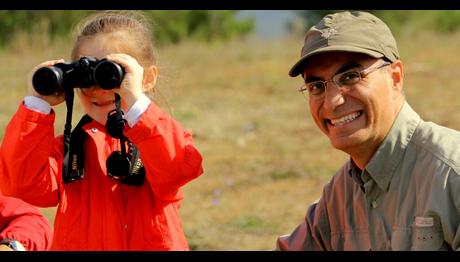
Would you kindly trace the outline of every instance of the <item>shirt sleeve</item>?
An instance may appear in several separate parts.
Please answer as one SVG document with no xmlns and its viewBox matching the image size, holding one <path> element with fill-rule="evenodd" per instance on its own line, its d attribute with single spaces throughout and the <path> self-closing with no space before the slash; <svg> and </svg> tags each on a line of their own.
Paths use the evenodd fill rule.
<svg viewBox="0 0 460 262">
<path fill-rule="evenodd" d="M 275 250 L 280 251 L 321 251 L 326 250 L 324 243 L 322 226 L 317 222 L 327 220 L 327 217 L 321 217 L 321 212 L 319 204 L 315 203 L 309 207 L 304 221 L 300 224 L 289 234 L 281 236 L 277 238 L 276 246 Z"/>
<path fill-rule="evenodd" d="M 0 149 L 0 191 L 7 196 L 17 197 L 33 205 L 41 207 L 46 207 L 57 206 L 59 199 L 59 188 L 62 166 L 62 150 L 63 152 L 62 139 L 54 138 L 54 123 L 55 115 L 53 111 L 49 114 L 41 113 L 28 109 L 22 102 L 17 111 L 8 124 L 5 130 L 3 140 Z"/>
<path fill-rule="evenodd" d="M 26 250 L 33 251 L 40 251 L 47 250 L 51 247 L 52 234 L 50 225 L 47 219 L 42 215 L 38 209 L 17 198 L 0 195 L 0 240 L 7 239 L 13 239 L 20 242 L 24 246 Z"/>
<path fill-rule="evenodd" d="M 176 201 L 182 198 L 180 187 L 202 174 L 203 170 L 202 165 L 202 157 L 199 151 L 193 143 L 191 133 L 183 130 L 182 125 L 166 113 L 161 110 L 154 102 L 152 102 L 133 127 L 125 129 L 125 135 L 138 147 L 142 161 L 146 170 L 146 177 L 149 181 L 153 191 L 160 199 L 168 201 Z"/>
<path fill-rule="evenodd" d="M 124 117 L 130 127 L 133 127 L 137 122 L 141 116 L 147 109 L 151 102 L 151 100 L 145 95 L 142 96 L 142 97 L 138 99 L 128 111 Z"/>
<path fill-rule="evenodd" d="M 51 108 L 50 104 L 46 101 L 40 98 L 33 96 L 26 96 L 24 99 L 24 104 L 27 108 L 36 112 L 38 112 L 46 114 L 50 114 L 51 110 Z"/>
</svg>

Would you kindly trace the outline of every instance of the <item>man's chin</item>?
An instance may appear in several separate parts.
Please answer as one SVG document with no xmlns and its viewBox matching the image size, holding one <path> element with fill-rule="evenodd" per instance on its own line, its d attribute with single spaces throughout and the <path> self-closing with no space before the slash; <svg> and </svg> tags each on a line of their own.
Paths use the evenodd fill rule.
<svg viewBox="0 0 460 262">
<path fill-rule="evenodd" d="M 338 137 L 330 138 L 330 142 L 332 146 L 338 150 L 345 151 L 343 152 L 347 152 L 349 151 L 348 149 L 357 147 L 362 143 L 362 139 L 358 138 L 360 137 L 352 136 L 341 136 L 343 137 Z"/>
</svg>

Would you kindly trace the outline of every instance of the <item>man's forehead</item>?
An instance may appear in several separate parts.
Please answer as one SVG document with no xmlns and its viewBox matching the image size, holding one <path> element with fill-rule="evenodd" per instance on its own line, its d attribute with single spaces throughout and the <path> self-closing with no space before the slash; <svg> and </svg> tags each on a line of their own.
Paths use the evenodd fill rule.
<svg viewBox="0 0 460 262">
<path fill-rule="evenodd" d="M 312 56 L 307 62 L 304 68 L 302 75 L 305 77 L 306 74 L 310 74 L 325 71 L 339 71 L 343 67 L 349 67 L 351 66 L 358 67 L 368 60 L 375 60 L 375 59 L 367 55 L 359 53 L 347 52 L 327 52 Z"/>
</svg>

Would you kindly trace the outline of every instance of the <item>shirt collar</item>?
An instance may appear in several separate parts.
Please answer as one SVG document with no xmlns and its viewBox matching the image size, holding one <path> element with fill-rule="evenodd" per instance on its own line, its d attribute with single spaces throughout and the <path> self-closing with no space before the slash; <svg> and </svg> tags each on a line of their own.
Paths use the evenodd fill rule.
<svg viewBox="0 0 460 262">
<path fill-rule="evenodd" d="M 362 175 L 362 171 L 354 162 L 352 158 L 349 159 L 350 167 L 348 173 L 349 175 L 353 180 L 361 189 L 364 193 L 365 192 L 364 185 L 364 181 Z"/>
<path fill-rule="evenodd" d="M 397 166 L 401 160 L 406 149 L 417 127 L 421 121 L 420 116 L 411 108 L 407 102 L 405 102 L 386 137 L 373 156 L 365 169 L 381 190 L 388 191 L 391 178 Z"/>
</svg>

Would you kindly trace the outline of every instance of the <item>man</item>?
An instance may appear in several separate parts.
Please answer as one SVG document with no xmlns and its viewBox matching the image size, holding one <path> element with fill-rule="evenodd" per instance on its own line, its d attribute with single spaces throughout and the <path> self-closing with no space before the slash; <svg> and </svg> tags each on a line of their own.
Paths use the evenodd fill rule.
<svg viewBox="0 0 460 262">
<path fill-rule="evenodd" d="M 276 250 L 460 250 L 460 149 L 460 132 L 423 121 L 405 100 L 403 92 L 404 68 L 400 58 L 395 40 L 388 26 L 372 14 L 364 12 L 341 12 L 326 16 L 307 32 L 300 59 L 288 73 L 293 77 L 301 74 L 306 84 L 299 90 L 308 96 L 310 111 L 316 124 L 329 139 L 333 147 L 347 153 L 351 157 L 324 188 L 321 198 L 308 209 L 304 221 L 291 234 L 278 237 Z"/>
<path fill-rule="evenodd" d="M 44 216 L 40 213 L 38 209 L 17 198 L 9 197 L 0 194 L 0 251 L 42 251 L 50 249 L 52 236 L 50 225 Z"/>
</svg>

